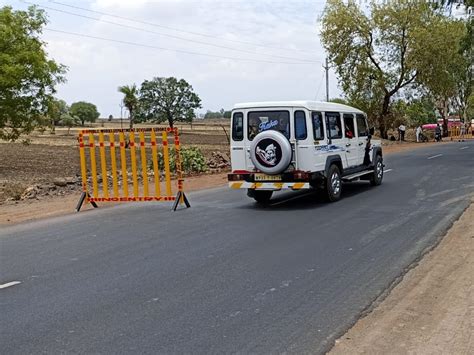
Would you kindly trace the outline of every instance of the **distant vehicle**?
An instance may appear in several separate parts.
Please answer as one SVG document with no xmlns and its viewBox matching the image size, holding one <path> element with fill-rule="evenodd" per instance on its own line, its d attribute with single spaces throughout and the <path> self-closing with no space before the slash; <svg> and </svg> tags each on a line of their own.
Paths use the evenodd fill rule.
<svg viewBox="0 0 474 355">
<path fill-rule="evenodd" d="M 431 123 L 422 125 L 422 128 L 425 130 L 435 130 L 438 124 L 441 126 L 443 125 L 443 119 L 439 119 L 437 122 L 437 123 Z M 463 124 L 462 123 L 459 119 L 454 119 L 450 118 L 449 120 L 448 118 L 448 129 L 452 128 L 453 127 L 459 127 Z"/>
<path fill-rule="evenodd" d="M 372 140 L 373 129 L 369 129 L 365 113 L 350 106 L 333 103 L 309 101 L 283 101 L 281 102 L 261 102 L 237 104 L 232 111 L 231 132 L 231 153 L 232 173 L 228 175 L 229 187 L 239 189 L 247 189 L 248 195 L 260 203 L 268 203 L 274 191 L 285 189 L 295 190 L 316 188 L 324 191 L 329 201 L 340 200 L 343 181 L 368 180 L 373 186 L 382 184 L 384 166 L 382 154 L 381 142 Z"/>
</svg>

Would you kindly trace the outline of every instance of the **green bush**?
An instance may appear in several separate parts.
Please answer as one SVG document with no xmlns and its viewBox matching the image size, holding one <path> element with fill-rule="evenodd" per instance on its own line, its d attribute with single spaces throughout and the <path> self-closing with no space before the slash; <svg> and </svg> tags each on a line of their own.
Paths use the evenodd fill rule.
<svg viewBox="0 0 474 355">
<path fill-rule="evenodd" d="M 191 146 L 186 148 L 181 148 L 180 153 L 183 173 L 188 174 L 205 172 L 207 168 L 206 160 L 203 154 L 199 148 Z M 176 168 L 175 149 L 173 148 L 169 150 L 170 168 L 171 172 L 174 172 Z M 160 151 L 158 155 L 160 170 L 163 170 L 164 162 L 163 153 Z M 152 163 L 150 165 L 150 170 L 154 169 Z"/>
<path fill-rule="evenodd" d="M 186 173 L 198 173 L 205 172 L 207 169 L 206 159 L 200 149 L 196 147 L 191 147 L 187 148 L 182 148 L 180 152 L 182 164 L 182 170 Z M 174 156 L 174 149 L 173 151 L 173 158 Z"/>
</svg>

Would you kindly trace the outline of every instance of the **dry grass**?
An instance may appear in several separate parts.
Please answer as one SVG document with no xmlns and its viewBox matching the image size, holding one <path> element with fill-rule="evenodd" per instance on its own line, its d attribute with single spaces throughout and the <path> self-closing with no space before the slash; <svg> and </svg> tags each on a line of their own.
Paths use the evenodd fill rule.
<svg viewBox="0 0 474 355">
<path fill-rule="evenodd" d="M 9 183 L 4 186 L 0 186 L 0 201 L 7 199 L 12 199 L 16 201 L 20 200 L 22 195 L 27 187 L 25 184 L 21 183 Z"/>
</svg>

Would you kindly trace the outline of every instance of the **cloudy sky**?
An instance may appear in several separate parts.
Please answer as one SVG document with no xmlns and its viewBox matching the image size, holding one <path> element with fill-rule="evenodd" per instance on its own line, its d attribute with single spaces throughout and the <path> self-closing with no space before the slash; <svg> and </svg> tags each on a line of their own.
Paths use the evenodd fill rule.
<svg viewBox="0 0 474 355">
<path fill-rule="evenodd" d="M 73 0 L 0 0 L 0 6 L 9 5 L 16 9 L 24 9 L 34 3 L 46 10 L 49 20 L 43 35 L 50 57 L 68 66 L 67 83 L 59 87 L 57 96 L 69 103 L 82 100 L 95 103 L 104 118 L 110 115 L 120 117 L 121 94 L 117 92 L 117 86 L 135 83 L 139 85 L 147 78 L 172 76 L 183 78 L 190 83 L 201 98 L 203 108 L 199 111 L 229 109 L 237 102 L 273 100 L 312 99 L 325 100 L 325 88 L 323 63 L 326 56 L 319 39 L 319 20 L 326 0 Z M 334 72 L 330 70 L 330 97 L 337 97 L 341 95 Z"/>
<path fill-rule="evenodd" d="M 97 104 L 103 118 L 111 114 L 119 118 L 121 95 L 116 91 L 119 85 L 135 83 L 139 85 L 143 80 L 155 77 L 173 76 L 184 79 L 190 83 L 201 98 L 203 107 L 201 111 L 231 108 L 236 102 L 272 100 L 307 99 L 325 99 L 324 71 L 323 66 L 325 55 L 320 43 L 318 19 L 324 7 L 325 0 L 104 0 L 76 1 L 66 0 L 0 0 L 0 5 L 10 5 L 15 9 L 26 9 L 32 2 L 46 9 L 49 21 L 43 36 L 50 57 L 68 66 L 67 83 L 59 87 L 58 96 L 70 104 L 75 101 L 84 100 Z M 330 97 L 337 97 L 340 93 L 333 73 L 331 73 Z"/>
</svg>

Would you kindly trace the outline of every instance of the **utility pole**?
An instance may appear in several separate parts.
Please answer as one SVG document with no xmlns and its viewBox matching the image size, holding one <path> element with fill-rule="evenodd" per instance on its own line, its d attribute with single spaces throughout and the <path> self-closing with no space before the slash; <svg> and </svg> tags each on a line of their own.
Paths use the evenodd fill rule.
<svg viewBox="0 0 474 355">
<path fill-rule="evenodd" d="M 325 66 L 322 67 L 325 69 L 326 75 L 326 101 L 329 102 L 329 66 L 328 59 L 326 56 L 325 62 Z"/>
<path fill-rule="evenodd" d="M 119 105 L 119 106 L 121 110 L 120 113 L 121 111 L 120 117 L 121 129 L 123 129 L 123 109 L 124 105 L 123 100 L 122 100 Z"/>
</svg>

